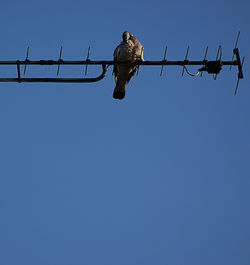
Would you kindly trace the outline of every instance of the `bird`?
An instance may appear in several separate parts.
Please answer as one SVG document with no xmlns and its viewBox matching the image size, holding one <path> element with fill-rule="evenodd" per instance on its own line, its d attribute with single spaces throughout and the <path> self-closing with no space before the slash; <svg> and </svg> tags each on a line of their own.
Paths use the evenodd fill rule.
<svg viewBox="0 0 250 265">
<path fill-rule="evenodd" d="M 132 62 L 143 61 L 143 47 L 141 43 L 128 31 L 124 31 L 122 35 L 122 42 L 118 45 L 114 51 L 113 56 L 115 62 L 120 62 L 124 61 L 134 63 Z M 113 72 L 115 76 L 115 81 L 116 85 L 113 92 L 113 98 L 121 100 L 125 97 L 126 89 L 127 84 L 134 75 L 139 66 L 137 65 L 131 66 L 133 65 L 119 64 L 114 64 Z"/>
</svg>

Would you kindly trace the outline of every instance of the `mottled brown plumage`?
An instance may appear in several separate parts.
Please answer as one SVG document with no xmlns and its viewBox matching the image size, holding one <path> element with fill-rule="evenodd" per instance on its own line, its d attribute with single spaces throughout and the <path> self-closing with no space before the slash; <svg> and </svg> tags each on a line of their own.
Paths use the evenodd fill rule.
<svg viewBox="0 0 250 265">
<path fill-rule="evenodd" d="M 117 47 L 114 52 L 114 61 L 130 61 L 128 62 L 142 61 L 143 59 L 143 47 L 139 41 L 130 33 L 126 31 L 125 31 L 122 36 L 123 36 L 123 41 Z M 116 85 L 113 94 L 113 98 L 117 99 L 121 99 L 125 98 L 126 86 L 135 73 L 138 68 L 138 66 L 125 65 L 114 65 L 114 69 L 113 71 L 115 75 L 115 79 Z"/>
</svg>

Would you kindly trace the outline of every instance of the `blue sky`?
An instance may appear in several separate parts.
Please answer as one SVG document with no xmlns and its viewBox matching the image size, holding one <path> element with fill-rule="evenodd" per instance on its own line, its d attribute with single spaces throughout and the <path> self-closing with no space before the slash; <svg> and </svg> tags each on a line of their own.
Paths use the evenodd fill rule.
<svg viewBox="0 0 250 265">
<path fill-rule="evenodd" d="M 0 83 L 0 265 L 128 265 L 194 265 L 207 264 L 248 265 L 250 261 L 250 135 L 249 38 L 249 1 L 157 1 L 20 1 L 2 0 L 0 10 L 1 38 L 0 60 L 25 59 L 26 47 L 30 46 L 30 59 L 58 59 L 61 44 L 63 48 L 63 59 L 85 59 L 89 44 L 91 48 L 90 59 L 112 59 L 113 50 L 120 43 L 122 31 L 127 30 L 134 34 L 144 46 L 144 59 L 149 60 L 161 60 L 166 45 L 168 45 L 168 60 L 184 60 L 186 48 L 190 44 L 189 59 L 202 60 L 206 45 L 209 46 L 208 59 L 214 60 L 219 44 L 223 47 L 223 60 L 230 60 L 237 32 L 241 31 L 239 45 L 241 56 L 245 55 L 244 78 L 240 83 L 237 97 L 233 96 L 237 74 L 237 68 L 231 71 L 225 66 L 215 82 L 207 73 L 201 78 L 181 77 L 181 67 L 167 67 L 160 78 L 160 67 L 144 66 L 128 85 L 126 97 L 122 102 L 112 99 L 114 84 L 111 68 L 103 81 L 92 84 L 32 84 Z M 27 76 L 56 76 L 56 67 L 35 67 L 27 66 Z M 60 76 L 82 76 L 83 68 L 61 66 Z M 16 76 L 16 67 L 0 67 L 0 76 Z M 90 78 L 101 71 L 98 67 L 90 66 L 87 71 Z"/>
</svg>

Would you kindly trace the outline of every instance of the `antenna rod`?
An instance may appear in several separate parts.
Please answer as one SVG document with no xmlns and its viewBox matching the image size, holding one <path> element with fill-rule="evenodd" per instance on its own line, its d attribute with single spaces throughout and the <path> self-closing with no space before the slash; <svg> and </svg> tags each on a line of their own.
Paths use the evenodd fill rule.
<svg viewBox="0 0 250 265">
<path fill-rule="evenodd" d="M 191 61 L 187 60 L 181 61 L 168 61 L 170 60 L 163 61 L 165 60 L 157 61 L 142 61 L 132 62 L 134 63 L 124 61 L 124 62 L 105 60 L 96 61 L 88 60 L 70 61 L 72 60 L 64 60 L 60 62 L 57 60 L 48 60 L 30 61 L 32 60 L 27 61 L 23 60 L 23 61 L 16 60 L 14 61 L 0 61 L 0 65 L 26 65 L 24 64 L 31 65 L 83 65 L 117 65 L 121 64 L 136 65 L 150 65 L 154 66 L 165 65 L 177 65 L 181 66 L 186 65 L 203 65 L 205 61 Z M 233 60 L 235 61 L 221 61 L 222 65 L 238 65 L 238 60 Z"/>
</svg>

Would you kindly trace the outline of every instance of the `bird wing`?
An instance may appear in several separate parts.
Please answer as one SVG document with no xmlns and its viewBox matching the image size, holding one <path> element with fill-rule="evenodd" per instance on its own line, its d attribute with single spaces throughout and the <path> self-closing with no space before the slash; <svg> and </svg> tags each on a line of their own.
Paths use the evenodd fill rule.
<svg viewBox="0 0 250 265">
<path fill-rule="evenodd" d="M 131 54 L 132 60 L 130 61 L 143 61 L 143 47 L 139 41 L 132 35 L 130 37 L 130 42 L 131 40 L 133 44 L 132 55 Z M 133 67 L 132 67 L 128 77 L 128 82 L 129 82 L 131 78 L 135 75 L 136 72 L 139 67 L 138 65 Z"/>
<path fill-rule="evenodd" d="M 117 46 L 115 50 L 113 55 L 114 59 L 114 61 L 133 61 L 133 51 L 134 45 L 132 41 L 130 39 L 127 43 L 123 42 Z M 113 70 L 113 72 L 115 76 L 115 80 L 116 80 L 118 75 L 123 75 L 125 76 L 126 74 L 129 75 L 131 66 L 126 65 L 114 65 Z"/>
<path fill-rule="evenodd" d="M 133 43 L 134 44 L 133 51 L 133 59 L 135 60 L 139 60 L 143 61 L 144 60 L 143 57 L 143 47 L 141 43 L 132 35 L 131 34 L 130 39 Z"/>
<path fill-rule="evenodd" d="M 119 60 L 119 56 L 121 45 L 122 44 L 118 45 L 114 51 L 113 56 L 114 61 L 118 61 Z M 113 72 L 115 76 L 116 79 L 118 71 L 117 65 L 114 65 L 113 68 Z"/>
</svg>

